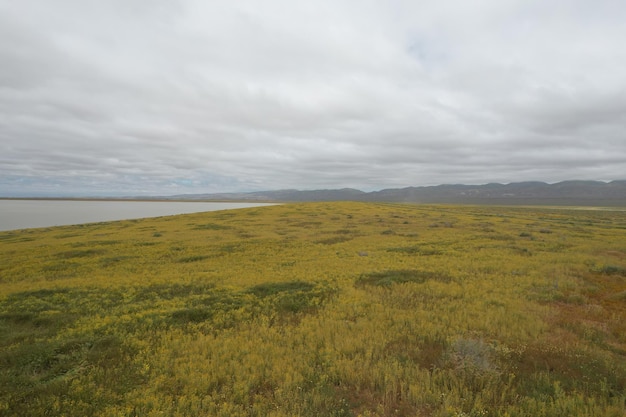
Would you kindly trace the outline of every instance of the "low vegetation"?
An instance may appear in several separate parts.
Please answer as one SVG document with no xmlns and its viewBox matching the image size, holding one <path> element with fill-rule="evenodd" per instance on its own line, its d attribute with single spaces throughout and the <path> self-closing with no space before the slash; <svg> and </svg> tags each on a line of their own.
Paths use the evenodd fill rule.
<svg viewBox="0 0 626 417">
<path fill-rule="evenodd" d="M 0 238 L 0 416 L 547 416 L 625 416 L 626 406 L 626 211 L 350 203 L 305 203 L 137 220 L 4 232 Z"/>
</svg>

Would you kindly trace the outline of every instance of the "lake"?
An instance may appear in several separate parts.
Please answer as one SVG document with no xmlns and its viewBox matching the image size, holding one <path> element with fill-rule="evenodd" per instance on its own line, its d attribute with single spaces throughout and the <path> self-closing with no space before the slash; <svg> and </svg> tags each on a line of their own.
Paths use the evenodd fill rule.
<svg viewBox="0 0 626 417">
<path fill-rule="evenodd" d="M 110 201 L 56 200 L 0 200 L 0 231 L 66 225 L 154 217 L 190 213 L 213 211 L 269 205 L 264 203 L 198 202 L 158 201 Z"/>
</svg>

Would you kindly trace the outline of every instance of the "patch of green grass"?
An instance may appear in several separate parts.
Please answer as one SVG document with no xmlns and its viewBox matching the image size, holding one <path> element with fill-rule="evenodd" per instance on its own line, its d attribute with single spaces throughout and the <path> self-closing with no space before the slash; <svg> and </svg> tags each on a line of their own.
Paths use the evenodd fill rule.
<svg viewBox="0 0 626 417">
<path fill-rule="evenodd" d="M 141 241 L 143 242 L 139 242 L 135 243 L 135 246 L 144 247 L 154 246 L 159 244 L 159 242 L 155 242 Z"/>
<path fill-rule="evenodd" d="M 85 250 L 72 250 L 61 252 L 56 254 L 56 257 L 62 259 L 66 259 L 81 258 L 101 255 L 101 254 L 105 253 L 105 250 L 99 249 L 87 249 Z"/>
<path fill-rule="evenodd" d="M 76 242 L 71 245 L 73 247 L 97 246 L 117 245 L 121 243 L 121 241 L 117 240 L 94 240 L 96 241 Z"/>
<path fill-rule="evenodd" d="M 177 298 L 187 298 L 192 296 L 210 293 L 214 287 L 214 285 L 209 283 L 203 284 L 186 284 L 173 283 L 169 284 L 155 284 L 143 287 L 139 287 L 134 291 L 133 302 L 154 302 L 160 300 L 171 300 Z"/>
<path fill-rule="evenodd" d="M 429 280 L 432 280 L 446 283 L 451 281 L 453 279 L 446 274 L 438 272 L 417 270 L 389 270 L 387 271 L 370 273 L 361 275 L 356 282 L 356 286 L 389 286 L 394 284 L 407 283 L 423 283 Z"/>
<path fill-rule="evenodd" d="M 595 272 L 607 275 L 611 275 L 626 276 L 626 268 L 616 265 L 603 265 L 603 266 L 593 270 Z"/>
<path fill-rule="evenodd" d="M 334 292 L 329 287 L 323 286 L 317 286 L 312 283 L 300 281 L 291 281 L 287 282 L 272 282 L 259 284 L 248 289 L 246 292 L 254 295 L 262 300 L 261 308 L 267 311 L 275 311 L 282 314 L 306 312 L 314 311 L 320 305 Z"/>
<path fill-rule="evenodd" d="M 327 245 L 331 245 L 346 242 L 351 240 L 354 238 L 347 236 L 333 236 L 335 237 L 331 237 L 315 241 L 315 243 Z"/>
<path fill-rule="evenodd" d="M 64 234 L 60 234 L 53 237 L 56 239 L 64 239 L 69 238 L 82 236 L 80 234 L 76 233 L 62 233 Z"/>
<path fill-rule="evenodd" d="M 0 234 L 0 242 L 5 243 L 13 243 L 30 242 L 35 240 L 35 238 L 31 236 L 24 236 L 25 233 L 29 233 L 27 231 L 23 231 L 18 234 L 14 232 L 8 232 L 5 234 Z"/>
<path fill-rule="evenodd" d="M 308 229 L 323 225 L 322 224 L 322 222 L 318 221 L 300 221 L 302 222 L 291 223 L 290 226 Z"/>
<path fill-rule="evenodd" d="M 197 307 L 195 308 L 187 308 L 179 310 L 174 311 L 171 315 L 173 321 L 180 324 L 193 323 L 198 323 L 209 320 L 213 315 L 213 311 L 208 308 L 203 308 Z"/>
<path fill-rule="evenodd" d="M 300 281 L 290 281 L 288 282 L 269 282 L 256 285 L 248 289 L 248 292 L 262 298 L 286 292 L 309 291 L 315 287 L 312 283 Z"/>
<path fill-rule="evenodd" d="M 31 343 L 38 340 L 55 336 L 61 330 L 75 322 L 80 317 L 76 314 L 71 312 L 56 311 L 42 312 L 24 310 L 17 312 L 7 312 L 0 314 L 0 334 L 1 338 L 0 347 L 9 347 L 16 343 Z M 40 310 L 46 307 L 39 307 Z"/>
<path fill-rule="evenodd" d="M 34 315 L 35 326 L 41 321 L 45 323 L 49 322 L 54 326 L 68 324 L 60 317 L 73 317 L 88 314 L 94 314 L 100 312 L 104 309 L 110 309 L 125 303 L 124 294 L 126 290 L 122 289 L 111 290 L 113 289 L 104 290 L 96 288 L 60 288 L 56 289 L 45 289 L 16 293 L 12 294 L 0 304 L 0 310 L 6 314 L 15 314 Z"/>
<path fill-rule="evenodd" d="M 196 225 L 192 228 L 195 230 L 225 230 L 232 229 L 230 228 L 232 227 L 214 223 L 209 223 L 205 224 Z"/>
<path fill-rule="evenodd" d="M 185 263 L 198 262 L 209 258 L 209 256 L 207 255 L 195 255 L 191 256 L 185 257 L 177 259 L 177 262 L 181 263 Z"/>
<path fill-rule="evenodd" d="M 0 302 L 0 405 L 0 415 L 59 415 L 79 413 L 83 415 L 94 415 L 96 410 L 107 405 L 98 401 L 88 401 L 96 394 L 87 385 L 79 392 L 72 389 L 72 380 L 88 373 L 96 385 L 105 386 L 106 380 L 113 379 L 116 385 L 108 388 L 119 396 L 142 381 L 136 366 L 132 362 L 135 351 L 118 336 L 85 332 L 59 337 L 86 316 L 112 310 L 112 305 L 121 305 L 121 295 L 94 290 L 59 288 L 14 293 Z M 65 410 L 59 409 L 59 395 L 76 406 Z M 81 412 L 80 401 L 90 405 Z M 9 409 L 11 414 L 2 414 Z"/>
<path fill-rule="evenodd" d="M 419 246 L 405 246 L 403 247 L 394 247 L 386 249 L 389 252 L 394 252 L 401 253 L 409 255 L 416 255 L 427 256 L 440 255 L 444 253 L 441 250 Z"/>
<path fill-rule="evenodd" d="M 230 310 L 238 309 L 245 306 L 246 302 L 241 294 L 225 290 L 216 290 L 205 293 L 208 295 L 199 299 L 197 303 L 211 308 L 217 310 L 227 311 Z"/>
<path fill-rule="evenodd" d="M 526 248 L 513 245 L 507 247 L 514 253 L 518 255 L 525 256 L 532 256 L 532 252 L 527 248 Z"/>
<path fill-rule="evenodd" d="M 41 267 L 41 271 L 45 274 L 47 280 L 50 280 L 58 278 L 75 276 L 76 272 L 81 265 L 81 263 L 64 260 L 46 264 Z"/>
<path fill-rule="evenodd" d="M 114 266 L 115 264 L 137 258 L 136 256 L 124 255 L 120 255 L 116 256 L 108 257 L 101 259 L 100 264 L 103 268 Z"/>
<path fill-rule="evenodd" d="M 219 246 L 219 252 L 220 254 L 233 253 L 239 250 L 241 245 L 237 244 L 224 244 Z"/>
</svg>

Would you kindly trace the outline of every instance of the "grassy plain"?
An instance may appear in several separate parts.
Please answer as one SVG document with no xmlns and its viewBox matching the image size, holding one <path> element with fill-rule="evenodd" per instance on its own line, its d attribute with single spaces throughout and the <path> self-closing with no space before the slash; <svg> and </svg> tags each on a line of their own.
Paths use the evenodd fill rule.
<svg viewBox="0 0 626 417">
<path fill-rule="evenodd" d="M 626 211 L 348 203 L 305 203 L 137 220 L 0 233 L 0 416 L 622 416 L 626 415 Z"/>
</svg>

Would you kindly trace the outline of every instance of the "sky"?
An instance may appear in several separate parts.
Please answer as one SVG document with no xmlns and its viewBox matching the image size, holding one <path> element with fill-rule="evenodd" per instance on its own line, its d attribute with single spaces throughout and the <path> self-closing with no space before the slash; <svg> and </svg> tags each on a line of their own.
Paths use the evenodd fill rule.
<svg viewBox="0 0 626 417">
<path fill-rule="evenodd" d="M 363 191 L 454 183 L 475 184 L 532 181 L 597 180 L 606 181 L 626 179 L 626 2 L 622 0 L 437 0 L 315 0 L 237 0 L 0 0 L 0 196 L 87 196 L 166 195 L 287 189 L 357 188 Z"/>
</svg>

